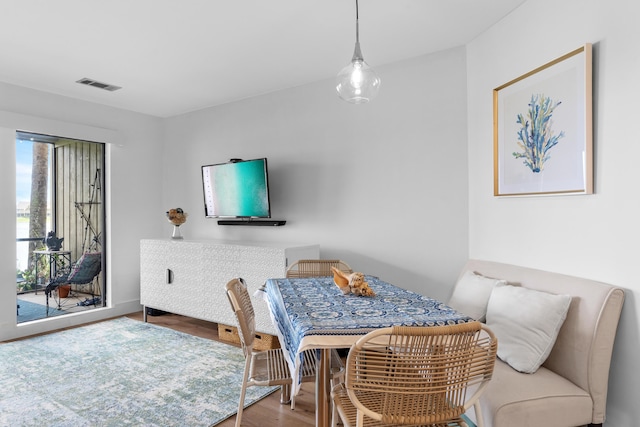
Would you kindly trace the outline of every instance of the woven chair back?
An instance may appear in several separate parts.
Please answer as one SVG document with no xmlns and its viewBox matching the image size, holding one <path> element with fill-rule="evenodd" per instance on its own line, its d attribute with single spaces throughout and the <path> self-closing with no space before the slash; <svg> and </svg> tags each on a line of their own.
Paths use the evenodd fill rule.
<svg viewBox="0 0 640 427">
<path fill-rule="evenodd" d="M 466 411 L 467 387 L 491 379 L 496 356 L 497 342 L 493 333 L 478 322 L 447 326 L 383 328 L 368 334 L 359 340 L 351 349 L 347 361 L 346 386 L 349 397 L 357 409 L 369 417 L 393 425 L 411 424 L 428 425 L 457 418 Z"/>
<path fill-rule="evenodd" d="M 332 276 L 331 267 L 334 267 L 346 273 L 353 273 L 353 271 L 347 263 L 343 261 L 335 259 L 321 259 L 319 260 L 315 259 L 313 260 L 300 260 L 294 263 L 287 269 L 286 276 L 288 278 L 321 277 L 319 276 Z"/>
<path fill-rule="evenodd" d="M 242 347 L 246 357 L 250 356 L 252 350 L 255 337 L 255 314 L 250 296 L 247 290 L 246 284 L 242 278 L 236 278 L 228 282 L 226 286 L 227 295 L 233 311 L 234 311 L 238 324 L 238 333 Z"/>
</svg>

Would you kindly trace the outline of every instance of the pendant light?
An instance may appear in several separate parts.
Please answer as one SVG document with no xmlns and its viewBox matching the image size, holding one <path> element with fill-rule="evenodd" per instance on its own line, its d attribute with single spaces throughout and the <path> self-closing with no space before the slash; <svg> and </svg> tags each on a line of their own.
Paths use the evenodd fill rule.
<svg viewBox="0 0 640 427">
<path fill-rule="evenodd" d="M 362 54 L 359 41 L 359 31 L 358 0 L 356 0 L 356 39 L 354 53 L 350 63 L 338 73 L 336 89 L 340 98 L 348 102 L 356 104 L 365 103 L 373 99 L 377 95 L 381 83 L 380 79 L 374 71 L 364 60 Z"/>
</svg>

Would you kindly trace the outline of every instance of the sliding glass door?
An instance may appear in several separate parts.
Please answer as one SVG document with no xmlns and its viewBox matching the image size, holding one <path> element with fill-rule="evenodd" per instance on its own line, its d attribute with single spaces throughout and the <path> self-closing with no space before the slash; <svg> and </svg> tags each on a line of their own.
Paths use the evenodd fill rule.
<svg viewBox="0 0 640 427">
<path fill-rule="evenodd" d="M 16 132 L 16 246 L 17 250 L 16 269 L 17 317 L 19 323 L 93 309 L 105 305 L 104 248 L 104 144 L 82 141 L 55 136 Z"/>
</svg>

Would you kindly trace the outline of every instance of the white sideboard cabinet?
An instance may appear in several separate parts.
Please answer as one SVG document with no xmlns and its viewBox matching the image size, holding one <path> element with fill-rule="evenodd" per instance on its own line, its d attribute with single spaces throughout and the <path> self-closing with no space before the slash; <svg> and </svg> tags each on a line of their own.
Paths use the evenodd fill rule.
<svg viewBox="0 0 640 427">
<path fill-rule="evenodd" d="M 146 320 L 147 307 L 227 325 L 236 325 L 236 320 L 228 301 L 225 289 L 226 282 L 239 276 L 246 281 L 253 303 L 256 316 L 256 329 L 260 332 L 275 335 L 266 302 L 252 295 L 265 283 L 266 279 L 285 277 L 287 266 L 300 259 L 319 259 L 319 245 L 292 246 L 273 244 L 254 244 L 205 240 L 146 239 L 140 242 L 140 301 L 143 306 Z"/>
</svg>

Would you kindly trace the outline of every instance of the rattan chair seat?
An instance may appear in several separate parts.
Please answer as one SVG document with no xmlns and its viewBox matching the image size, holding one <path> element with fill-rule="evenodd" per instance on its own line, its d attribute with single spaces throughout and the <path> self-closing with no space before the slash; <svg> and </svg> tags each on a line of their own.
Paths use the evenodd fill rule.
<svg viewBox="0 0 640 427">
<path fill-rule="evenodd" d="M 344 426 L 345 427 L 355 427 L 357 424 L 357 409 L 350 400 L 346 389 L 344 383 L 335 386 L 332 392 L 334 399 L 339 399 L 342 403 L 337 409 L 338 412 Z M 403 426 L 416 427 L 471 427 L 460 417 L 455 417 L 444 423 L 426 424 L 402 424 Z M 389 427 L 390 425 L 383 422 L 375 420 L 371 418 L 365 417 L 363 427 Z"/>
<path fill-rule="evenodd" d="M 287 362 L 281 348 L 251 353 L 252 354 L 252 361 L 248 381 L 255 385 L 263 386 L 282 385 L 290 385 L 292 380 Z M 312 382 L 316 380 L 316 359 L 313 349 L 303 352 L 304 361 L 301 366 L 302 382 Z M 332 377 L 341 377 L 344 372 L 344 365 L 337 352 L 332 349 L 331 361 L 332 365 L 331 369 Z"/>
</svg>

